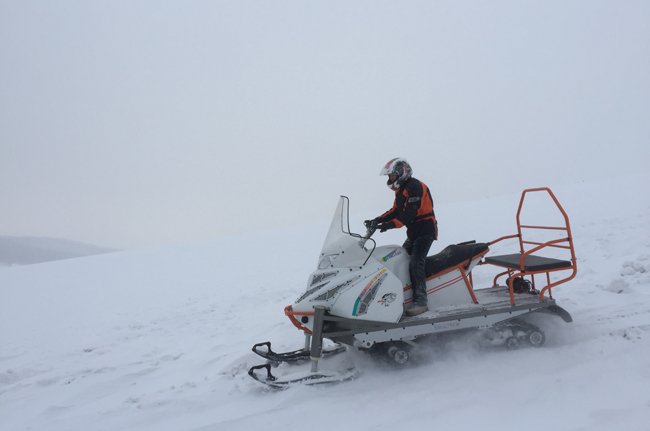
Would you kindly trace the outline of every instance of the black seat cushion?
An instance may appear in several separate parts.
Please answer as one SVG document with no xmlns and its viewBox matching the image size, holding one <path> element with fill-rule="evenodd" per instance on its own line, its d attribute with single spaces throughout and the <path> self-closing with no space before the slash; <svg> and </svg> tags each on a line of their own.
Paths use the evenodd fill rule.
<svg viewBox="0 0 650 431">
<path fill-rule="evenodd" d="M 572 266 L 572 262 L 567 260 L 563 260 L 532 255 L 527 255 L 524 260 L 524 271 L 545 271 L 554 269 L 569 268 Z M 484 262 L 508 268 L 521 270 L 520 263 L 521 255 L 519 252 L 514 254 L 504 255 L 487 257 Z"/>
<path fill-rule="evenodd" d="M 425 273 L 427 278 L 443 271 L 451 267 L 455 266 L 472 258 L 489 249 L 486 243 L 472 243 L 470 244 L 466 244 L 450 245 L 437 254 L 426 258 Z"/>
</svg>

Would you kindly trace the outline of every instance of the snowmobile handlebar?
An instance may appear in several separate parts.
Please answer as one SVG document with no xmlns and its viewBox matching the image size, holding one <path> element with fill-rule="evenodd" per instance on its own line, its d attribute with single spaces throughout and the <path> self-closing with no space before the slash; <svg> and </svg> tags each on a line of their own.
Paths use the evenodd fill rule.
<svg viewBox="0 0 650 431">
<path fill-rule="evenodd" d="M 372 226 L 368 228 L 367 229 L 366 234 L 363 238 L 367 240 L 368 239 L 376 232 L 377 228 L 377 226 Z"/>
<path fill-rule="evenodd" d="M 370 256 L 376 247 L 376 243 L 372 238 L 371 240 L 372 235 L 376 232 L 377 228 L 376 224 L 375 226 L 372 225 L 367 227 L 367 230 L 365 235 L 361 237 L 360 236 L 359 245 L 360 247 L 365 250 L 365 245 L 368 240 L 372 241 L 373 242 L 373 246 L 371 251 L 370 252 L 368 257 Z M 367 258 L 366 261 L 367 263 Z"/>
</svg>

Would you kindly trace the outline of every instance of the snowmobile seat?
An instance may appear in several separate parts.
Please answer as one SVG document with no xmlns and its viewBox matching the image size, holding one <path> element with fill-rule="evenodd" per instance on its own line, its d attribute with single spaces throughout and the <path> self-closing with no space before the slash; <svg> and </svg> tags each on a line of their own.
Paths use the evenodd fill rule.
<svg viewBox="0 0 650 431">
<path fill-rule="evenodd" d="M 572 268 L 572 262 L 568 260 L 563 260 L 532 255 L 527 255 L 524 259 L 524 266 L 523 270 L 532 272 L 568 268 Z M 521 270 L 520 263 L 521 253 L 517 253 L 513 254 L 487 257 L 486 257 L 484 262 L 512 269 Z"/>
<path fill-rule="evenodd" d="M 449 245 L 439 253 L 426 258 L 425 269 L 425 274 L 427 278 L 438 273 L 472 259 L 488 250 L 488 244 L 484 243 L 467 243 L 463 244 Z"/>
</svg>

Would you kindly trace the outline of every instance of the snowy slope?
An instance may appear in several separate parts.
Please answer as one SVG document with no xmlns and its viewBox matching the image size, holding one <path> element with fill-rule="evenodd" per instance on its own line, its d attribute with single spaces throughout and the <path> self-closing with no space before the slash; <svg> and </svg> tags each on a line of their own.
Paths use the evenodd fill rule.
<svg viewBox="0 0 650 431">
<path fill-rule="evenodd" d="M 293 388 L 286 391 L 268 391 L 245 374 L 249 367 L 264 362 L 249 350 L 254 343 L 271 340 L 278 351 L 302 347 L 303 338 L 281 312 L 302 292 L 308 275 L 315 266 L 328 222 L 183 246 L 133 251 L 0 270 L 0 421 L 3 430 L 267 430 L 290 426 L 318 430 L 420 429 L 633 430 L 650 430 L 650 195 L 638 185 L 650 183 L 648 175 L 553 188 L 570 217 L 579 261 L 577 278 L 553 290 L 555 299 L 574 316 L 574 323 L 566 324 L 553 316 L 538 322 L 548 334 L 545 348 L 513 351 L 480 351 L 462 337 L 423 365 L 392 371 L 356 351 L 349 354 L 362 373 L 358 379 L 339 385 Z M 436 207 L 441 234 L 431 254 L 450 243 L 473 239 L 486 242 L 514 232 L 518 194 Z M 378 236 L 380 243 L 401 243 L 405 232 L 393 231 Z M 475 285 L 488 287 L 493 273 L 483 275 L 475 270 Z M 516 252 L 515 243 L 498 243 L 492 252 Z M 365 214 L 352 218 L 352 225 L 360 228 Z"/>
<path fill-rule="evenodd" d="M 119 251 L 117 250 L 74 241 L 56 238 L 40 237 L 26 237 L 0 236 L 0 267 L 4 266 L 32 264 L 74 258 Z"/>
</svg>

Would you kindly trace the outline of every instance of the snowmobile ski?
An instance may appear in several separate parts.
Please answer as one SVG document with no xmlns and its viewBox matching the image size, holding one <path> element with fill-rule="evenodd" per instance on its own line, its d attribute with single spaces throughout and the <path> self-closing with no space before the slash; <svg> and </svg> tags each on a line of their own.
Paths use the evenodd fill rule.
<svg viewBox="0 0 650 431">
<path fill-rule="evenodd" d="M 302 372 L 290 374 L 282 377 L 276 377 L 271 372 L 271 364 L 264 364 L 262 365 L 254 366 L 250 368 L 248 373 L 253 379 L 270 387 L 278 389 L 285 389 L 297 385 L 313 385 L 333 383 L 337 383 L 351 380 L 358 376 L 358 371 L 354 368 L 347 369 L 343 372 L 330 372 L 326 371 L 308 372 Z M 257 370 L 266 369 L 266 376 L 258 374 Z"/>
<path fill-rule="evenodd" d="M 264 342 L 253 345 L 252 351 L 263 358 L 271 362 L 276 363 L 286 362 L 291 363 L 301 362 L 310 358 L 310 350 L 302 349 L 289 352 L 280 353 L 274 352 L 271 348 L 271 342 Z M 341 344 L 337 344 L 329 348 L 324 348 L 322 351 L 322 357 L 332 356 L 345 351 L 346 347 Z M 266 351 L 259 349 L 264 346 L 266 346 Z"/>
</svg>

